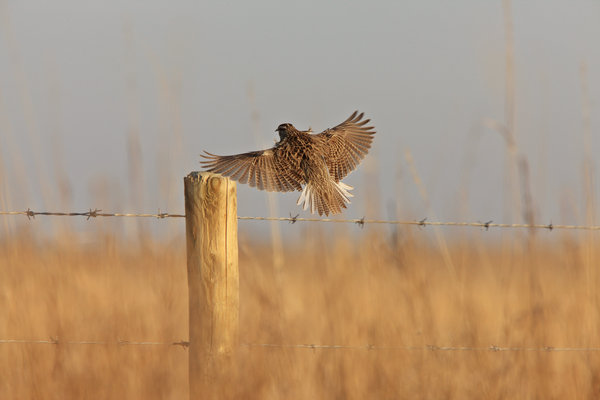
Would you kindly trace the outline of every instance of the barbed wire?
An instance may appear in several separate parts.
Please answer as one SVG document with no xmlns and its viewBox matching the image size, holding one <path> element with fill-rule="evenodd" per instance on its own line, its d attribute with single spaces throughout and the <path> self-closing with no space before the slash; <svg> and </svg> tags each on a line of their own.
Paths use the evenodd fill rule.
<svg viewBox="0 0 600 400">
<path fill-rule="evenodd" d="M 513 224 L 493 223 L 493 221 L 483 222 L 467 222 L 427 221 L 427 218 L 417 221 L 395 220 L 388 220 L 366 219 L 364 217 L 360 219 L 340 219 L 318 218 L 299 218 L 298 216 L 288 217 L 250 217 L 238 216 L 239 221 L 240 220 L 286 221 L 292 224 L 299 222 L 319 222 L 342 223 L 353 223 L 362 227 L 367 224 L 385 224 L 426 226 L 445 226 L 468 227 L 476 227 L 488 230 L 491 228 L 518 228 L 541 229 L 551 230 L 558 229 L 587 230 L 600 230 L 600 226 L 590 225 L 565 225 L 549 223 L 550 224 Z"/>
<path fill-rule="evenodd" d="M 127 345 L 142 346 L 180 346 L 184 348 L 189 348 L 189 341 L 165 342 L 143 341 L 132 341 L 120 339 L 114 340 L 82 340 L 78 341 L 68 340 L 63 340 L 56 337 L 50 337 L 47 339 L 36 340 L 16 339 L 0 339 L 0 344 L 40 344 L 63 345 L 114 345 L 123 346 Z"/>
<path fill-rule="evenodd" d="M 592 347 L 588 348 L 578 347 L 559 347 L 549 346 L 535 347 L 499 346 L 495 345 L 474 347 L 468 346 L 444 346 L 432 345 L 410 346 L 380 346 L 371 344 L 354 346 L 350 345 L 334 345 L 312 344 L 281 344 L 259 343 L 243 343 L 242 346 L 253 347 L 280 348 L 293 348 L 319 350 L 319 349 L 332 350 L 390 350 L 413 351 L 478 351 L 501 352 L 596 352 L 600 351 L 600 347 Z"/>
<path fill-rule="evenodd" d="M 301 222 L 340 223 L 351 223 L 363 227 L 368 224 L 410 225 L 423 227 L 430 226 L 475 227 L 487 230 L 491 228 L 526 229 L 544 229 L 550 231 L 557 229 L 560 230 L 600 230 L 600 225 L 576 225 L 554 224 L 551 222 L 548 224 L 517 224 L 495 223 L 491 220 L 486 222 L 427 221 L 427 218 L 413 221 L 401 220 L 391 220 L 369 219 L 364 218 L 356 219 L 309 218 L 302 218 L 297 215 L 288 217 L 265 217 L 237 216 L 238 220 L 271 221 L 279 221 L 292 223 Z M 28 209 L 25 211 L 0 211 L 0 215 L 23 215 L 30 219 L 40 215 L 45 216 L 77 216 L 86 217 L 86 219 L 101 217 L 140 217 L 161 219 L 170 218 L 185 218 L 185 214 L 176 214 L 162 213 L 159 208 L 158 213 L 106 213 L 99 209 L 90 209 L 85 212 L 39 212 Z"/>
<path fill-rule="evenodd" d="M 499 346 L 495 345 L 485 346 L 450 346 L 428 345 L 411 346 L 409 345 L 399 346 L 375 345 L 371 344 L 363 345 L 307 344 L 284 344 L 262 343 L 240 343 L 244 347 L 301 349 L 320 350 L 365 350 L 369 351 L 380 350 L 423 351 L 451 351 L 458 352 L 462 351 L 495 352 L 600 352 L 600 347 L 566 347 L 544 346 L 539 347 L 533 346 L 526 347 L 512 346 Z M 105 345 L 128 346 L 178 346 L 185 349 L 189 348 L 190 343 L 186 340 L 170 342 L 144 341 L 133 341 L 120 339 L 114 340 L 63 340 L 56 337 L 50 337 L 47 339 L 33 340 L 21 339 L 0 339 L 0 344 L 34 344 L 57 345 Z"/>
<path fill-rule="evenodd" d="M 167 218 L 184 218 L 185 214 L 176 214 L 162 213 L 159 209 L 157 214 L 145 213 L 104 213 L 99 209 L 90 209 L 86 212 L 38 212 L 28 209 L 25 211 L 0 211 L 0 215 L 24 215 L 28 217 L 28 219 L 34 218 L 39 215 L 48 216 L 82 216 L 89 220 L 90 218 L 103 217 L 142 217 L 162 219 Z"/>
</svg>

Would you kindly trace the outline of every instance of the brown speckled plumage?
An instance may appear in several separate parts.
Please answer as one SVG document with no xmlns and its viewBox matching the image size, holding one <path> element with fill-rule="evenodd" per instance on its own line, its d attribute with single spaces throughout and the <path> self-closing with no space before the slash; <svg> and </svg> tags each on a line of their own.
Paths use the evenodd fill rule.
<svg viewBox="0 0 600 400">
<path fill-rule="evenodd" d="M 298 204 L 304 203 L 304 209 L 310 208 L 312 213 L 317 212 L 321 215 L 339 214 L 349 201 L 351 187 L 340 181 L 357 167 L 360 162 L 367 154 L 375 133 L 373 126 L 365 126 L 370 120 L 362 120 L 363 114 L 355 111 L 348 119 L 333 128 L 324 131 L 318 134 L 311 134 L 307 131 L 299 131 L 292 124 L 286 123 L 280 125 L 277 129 L 280 139 L 272 149 L 227 156 L 219 156 L 207 152 L 201 156 L 207 159 L 200 162 L 211 172 L 220 173 L 242 183 L 246 183 L 261 190 L 286 192 L 291 191 L 302 191 Z"/>
</svg>

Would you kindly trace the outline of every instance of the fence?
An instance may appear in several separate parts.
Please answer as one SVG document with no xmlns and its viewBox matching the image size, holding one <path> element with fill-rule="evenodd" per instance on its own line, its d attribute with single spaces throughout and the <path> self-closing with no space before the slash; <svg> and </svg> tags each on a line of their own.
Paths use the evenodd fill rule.
<svg viewBox="0 0 600 400">
<path fill-rule="evenodd" d="M 107 341 L 61 341 L 58 337 L 36 340 L 0 339 L 0 344 L 22 343 L 41 344 L 97 345 L 174 346 L 189 349 L 189 368 L 190 398 L 217 398 L 217 393 L 207 393 L 206 389 L 211 387 L 210 382 L 226 373 L 238 346 L 272 348 L 303 348 L 315 350 L 349 350 L 451 351 L 530 352 L 598 352 L 600 348 L 592 347 L 505 347 L 494 345 L 482 347 L 424 345 L 426 346 L 379 346 L 372 344 L 360 345 L 241 343 L 239 339 L 239 285 L 237 231 L 237 220 L 267 220 L 286 221 L 290 223 L 305 222 L 353 223 L 362 226 L 366 224 L 387 224 L 423 226 L 454 226 L 471 227 L 488 230 L 492 228 L 527 229 L 543 229 L 551 231 L 557 229 L 600 230 L 600 226 L 564 225 L 499 224 L 491 222 L 430 222 L 425 219 L 418 221 L 396 221 L 365 219 L 327 219 L 288 217 L 290 218 L 237 217 L 236 183 L 217 174 L 193 172 L 184 179 L 185 215 L 159 212 L 155 214 L 105 213 L 96 209 L 85 212 L 36 212 L 29 209 L 25 211 L 0 211 L 0 215 L 24 215 L 31 219 L 37 216 L 78 216 L 88 218 L 107 217 L 185 218 L 186 226 L 187 268 L 189 292 L 189 340 L 171 342 L 129 341 L 125 340 Z"/>
</svg>

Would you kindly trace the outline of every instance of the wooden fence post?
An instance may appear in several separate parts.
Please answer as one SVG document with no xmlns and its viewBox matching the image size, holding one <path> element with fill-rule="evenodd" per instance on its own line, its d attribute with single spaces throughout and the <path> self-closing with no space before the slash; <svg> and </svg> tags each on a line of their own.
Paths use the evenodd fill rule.
<svg viewBox="0 0 600 400">
<path fill-rule="evenodd" d="M 239 343 L 239 287 L 237 225 L 237 195 L 235 182 L 221 175 L 205 172 L 191 172 L 184 180 L 186 225 L 187 264 L 189 297 L 189 379 L 190 399 L 205 399 L 222 398 L 223 380 L 231 370 L 232 356 Z"/>
</svg>

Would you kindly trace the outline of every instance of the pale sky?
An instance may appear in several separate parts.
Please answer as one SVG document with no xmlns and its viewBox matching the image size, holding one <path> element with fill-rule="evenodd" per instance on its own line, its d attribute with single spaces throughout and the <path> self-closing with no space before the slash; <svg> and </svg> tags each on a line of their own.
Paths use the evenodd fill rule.
<svg viewBox="0 0 600 400">
<path fill-rule="evenodd" d="M 356 109 L 365 112 L 377 129 L 372 151 L 360 167 L 344 181 L 355 187 L 353 203 L 343 216 L 349 218 L 424 219 L 523 222 L 522 216 L 504 214 L 506 144 L 491 122 L 505 123 L 505 36 L 502 1 L 458 1 L 288 2 L 259 0 L 250 2 L 149 1 L 0 1 L 0 203 L 2 209 L 80 211 L 98 207 L 106 211 L 183 212 L 182 176 L 199 168 L 199 155 L 203 149 L 218 154 L 234 154 L 271 146 L 276 138 L 275 127 L 284 122 L 319 131 L 341 122 Z M 600 0 L 558 1 L 513 1 L 516 89 L 516 138 L 518 151 L 528 162 L 537 223 L 584 223 L 583 168 L 584 163 L 585 111 L 589 110 L 590 153 L 594 158 L 600 149 Z M 268 216 L 267 194 L 245 185 L 238 185 L 239 215 Z M 295 205 L 299 193 L 277 195 L 280 216 L 309 216 Z M 406 159 L 409 151 L 432 206 L 423 202 Z M 598 199 L 598 166 L 594 159 L 596 195 Z M 129 160 L 138 142 L 140 158 Z M 366 209 L 368 200 L 376 206 L 372 211 Z"/>
</svg>

